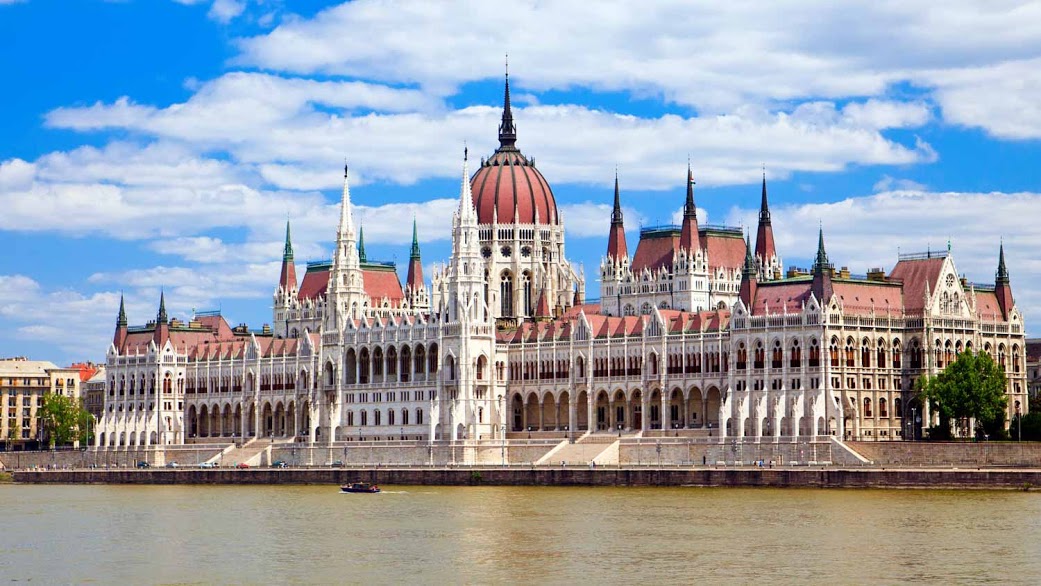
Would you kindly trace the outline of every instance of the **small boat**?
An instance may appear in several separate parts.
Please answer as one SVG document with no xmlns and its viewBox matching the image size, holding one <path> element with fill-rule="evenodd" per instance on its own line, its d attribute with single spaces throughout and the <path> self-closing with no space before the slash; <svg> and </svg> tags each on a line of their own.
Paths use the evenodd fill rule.
<svg viewBox="0 0 1041 586">
<path fill-rule="evenodd" d="M 379 493 L 380 489 L 378 485 L 360 482 L 341 485 L 341 492 L 348 493 Z"/>
</svg>

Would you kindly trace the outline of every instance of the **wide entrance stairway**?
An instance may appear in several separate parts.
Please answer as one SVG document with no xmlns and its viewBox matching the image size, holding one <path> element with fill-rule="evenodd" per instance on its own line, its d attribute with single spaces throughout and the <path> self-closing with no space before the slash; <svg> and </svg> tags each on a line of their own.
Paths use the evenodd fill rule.
<svg viewBox="0 0 1041 586">
<path fill-rule="evenodd" d="M 620 438 L 633 437 L 638 434 L 619 435 L 612 433 L 594 434 L 586 434 L 573 443 L 566 440 L 549 452 L 538 461 L 537 465 L 558 465 L 562 463 L 571 466 L 580 465 L 589 466 L 593 461 L 598 465 L 618 465 L 619 461 L 618 451 Z"/>
<path fill-rule="evenodd" d="M 234 467 L 243 464 L 253 467 L 269 463 L 272 443 L 269 439 L 253 439 L 239 446 L 231 446 L 220 455 L 209 461 L 224 467 Z"/>
</svg>

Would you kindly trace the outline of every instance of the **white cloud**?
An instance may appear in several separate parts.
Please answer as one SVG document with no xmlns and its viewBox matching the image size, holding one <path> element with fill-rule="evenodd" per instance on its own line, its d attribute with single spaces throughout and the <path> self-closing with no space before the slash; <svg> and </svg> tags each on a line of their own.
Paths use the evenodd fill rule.
<svg viewBox="0 0 1041 586">
<path fill-rule="evenodd" d="M 242 14 L 245 9 L 245 2 L 240 0 L 214 0 L 208 13 L 208 17 L 223 24 L 227 24 L 232 20 Z"/>
<path fill-rule="evenodd" d="M 587 201 L 580 203 L 559 205 L 558 207 L 565 224 L 566 237 L 573 238 L 596 237 L 606 239 L 610 226 L 613 204 L 596 203 Z M 622 210 L 626 229 L 633 230 L 649 221 L 635 209 L 623 206 Z"/>
<path fill-rule="evenodd" d="M 1041 71 L 1035 61 L 1041 54 L 1041 4 L 1026 2 L 977 3 L 970 0 L 946 2 L 941 10 L 929 2 L 847 2 L 839 6 L 825 0 L 768 4 L 739 2 L 696 4 L 675 0 L 636 10 L 627 2 L 600 3 L 595 11 L 575 2 L 516 2 L 508 9 L 461 0 L 431 4 L 377 0 L 360 0 L 324 10 L 312 18 L 289 18 L 269 33 L 241 40 L 239 63 L 293 73 L 346 75 L 421 86 L 433 94 L 452 95 L 462 83 L 502 76 L 503 54 L 508 49 L 518 84 L 529 90 L 585 88 L 618 91 L 690 105 L 705 113 L 726 112 L 747 103 L 774 104 L 803 100 L 863 97 L 883 98 L 898 83 L 935 90 L 944 118 L 1006 137 L 1041 137 L 1041 120 L 1035 105 Z M 891 118 L 893 114 L 878 110 L 860 114 Z"/>
<path fill-rule="evenodd" d="M 335 188 L 337 179 L 329 170 L 339 167 L 346 152 L 361 182 L 377 180 L 409 184 L 424 178 L 454 176 L 458 169 L 457 146 L 468 139 L 476 152 L 492 152 L 500 110 L 498 106 L 472 106 L 456 110 L 413 112 L 317 112 L 310 106 L 320 100 L 327 106 L 376 102 L 384 91 L 364 84 L 360 92 L 374 97 L 334 101 L 324 94 L 329 88 L 322 84 L 296 86 L 283 98 L 246 98 L 242 93 L 265 95 L 278 92 L 283 83 L 300 81 L 229 73 L 233 79 L 210 82 L 186 103 L 162 108 L 139 106 L 122 99 L 111 105 L 56 109 L 46 118 L 51 126 L 79 130 L 122 129 L 205 150 L 228 152 L 235 162 L 258 166 L 261 180 L 283 189 Z M 680 157 L 690 153 L 700 185 L 748 183 L 757 177 L 758 163 L 765 162 L 779 176 L 794 171 L 839 171 L 848 165 L 907 164 L 935 160 L 936 154 L 925 142 L 907 146 L 886 138 L 879 127 L 910 126 L 925 120 L 921 105 L 900 106 L 871 103 L 857 110 L 855 103 L 840 111 L 831 102 L 812 102 L 783 113 L 748 107 L 727 115 L 685 118 L 674 114 L 646 119 L 575 105 L 536 106 L 515 110 L 521 147 L 547 163 L 540 166 L 551 183 L 610 183 L 610 169 L 621 164 L 628 183 L 646 189 L 663 189 L 675 186 Z M 387 89 L 400 107 L 430 106 L 425 100 Z M 395 105 L 386 101 L 385 111 Z"/>
<path fill-rule="evenodd" d="M 873 192 L 904 191 L 926 191 L 927 187 L 920 183 L 907 179 L 894 178 L 889 175 L 883 175 L 873 186 Z"/>
</svg>

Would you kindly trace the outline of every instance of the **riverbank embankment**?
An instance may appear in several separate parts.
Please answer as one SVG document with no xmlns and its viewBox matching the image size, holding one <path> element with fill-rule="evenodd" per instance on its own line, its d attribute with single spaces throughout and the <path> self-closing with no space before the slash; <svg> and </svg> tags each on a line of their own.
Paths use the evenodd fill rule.
<svg viewBox="0 0 1041 586">
<path fill-rule="evenodd" d="M 815 488 L 875 488 L 1024 489 L 1041 488 L 1041 469 L 847 469 L 827 467 L 789 468 L 742 467 L 738 468 L 557 468 L 430 467 L 426 468 L 393 468 L 213 469 L 33 470 L 12 472 L 15 482 L 58 484 L 230 484 L 251 485 L 338 484 L 361 481 L 389 485 L 414 485 L 567 486 L 621 486 L 634 487 L 657 486 Z"/>
</svg>

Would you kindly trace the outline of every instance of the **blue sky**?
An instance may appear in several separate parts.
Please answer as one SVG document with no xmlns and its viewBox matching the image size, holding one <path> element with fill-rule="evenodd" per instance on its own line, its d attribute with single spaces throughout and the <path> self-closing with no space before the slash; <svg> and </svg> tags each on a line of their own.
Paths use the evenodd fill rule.
<svg viewBox="0 0 1041 586">
<path fill-rule="evenodd" d="M 808 265 L 822 223 L 832 260 L 856 273 L 893 265 L 898 253 L 951 246 L 958 269 L 975 282 L 992 282 L 999 241 L 1004 240 L 1017 302 L 1031 324 L 1041 312 L 1041 232 L 1035 226 L 1041 211 L 1041 4 L 1013 2 L 979 3 L 875 2 L 709 3 L 661 2 L 652 10 L 610 1 L 592 12 L 575 2 L 519 2 L 505 10 L 500 3 L 298 2 L 242 0 L 0 1 L 0 66 L 7 88 L 0 97 L 0 309 L 0 356 L 25 355 L 57 361 L 102 360 L 123 291 L 132 324 L 153 318 L 161 288 L 174 316 L 219 307 L 230 322 L 268 322 L 285 221 L 291 219 L 298 261 L 324 259 L 334 236 L 342 160 L 351 160 L 354 195 L 370 258 L 407 262 L 410 217 L 417 216 L 424 260 L 428 267 L 448 255 L 450 216 L 458 190 L 463 141 L 475 156 L 492 153 L 501 106 L 504 53 L 509 52 L 518 145 L 544 172 L 566 217 L 568 257 L 583 264 L 591 292 L 604 248 L 614 170 L 618 166 L 631 250 L 640 226 L 671 222 L 682 205 L 687 159 L 692 160 L 702 223 L 754 224 L 762 165 L 766 166 L 778 245 L 786 265 Z"/>
</svg>

